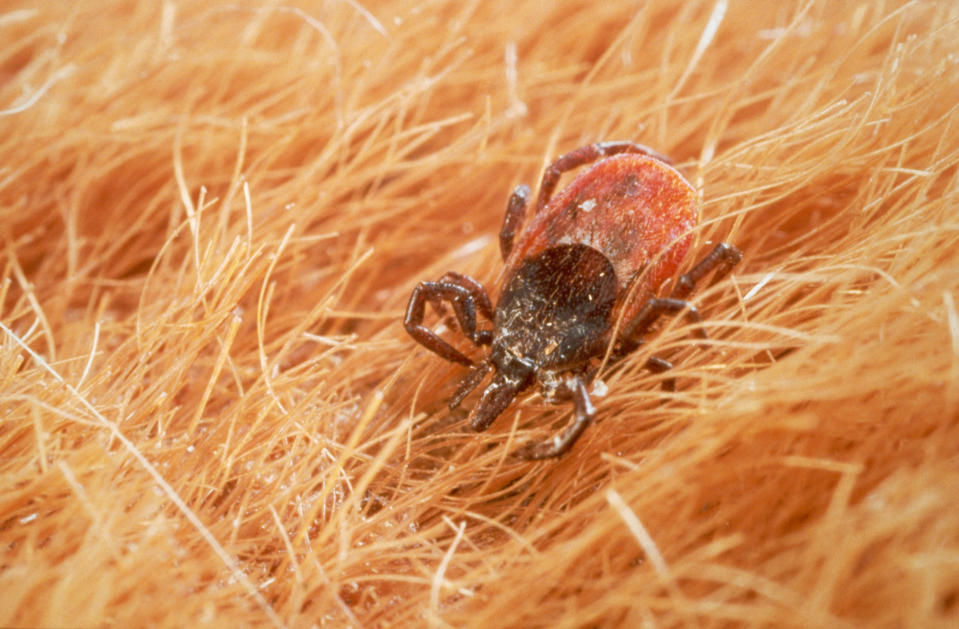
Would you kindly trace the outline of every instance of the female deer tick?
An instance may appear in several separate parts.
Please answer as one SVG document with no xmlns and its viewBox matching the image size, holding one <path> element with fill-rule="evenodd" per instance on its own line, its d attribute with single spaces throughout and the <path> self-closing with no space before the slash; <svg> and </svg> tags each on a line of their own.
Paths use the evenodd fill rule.
<svg viewBox="0 0 959 629">
<path fill-rule="evenodd" d="M 558 158 L 544 171 L 534 215 L 516 243 L 514 238 L 525 217 L 531 188 L 520 184 L 511 195 L 500 234 L 500 250 L 505 263 L 504 279 L 495 311 L 484 288 L 472 278 L 451 271 L 435 282 L 420 282 L 412 292 L 403 325 L 417 342 L 445 359 L 471 367 L 449 404 L 451 411 L 494 370 L 495 374 L 469 418 L 474 431 L 485 431 L 521 391 L 538 381 L 543 398 L 552 403 L 573 399 L 576 419 L 561 433 L 544 442 L 527 444 L 516 454 L 527 459 L 558 457 L 570 449 L 596 414 L 586 388 L 595 374 L 595 363 L 613 342 L 613 358 L 618 358 L 637 348 L 660 315 L 682 313 L 695 324 L 702 321 L 697 309 L 686 299 L 698 282 L 715 269 L 717 279 L 725 275 L 741 260 L 741 251 L 722 242 L 677 281 L 668 299 L 655 296 L 662 285 L 676 273 L 692 242 L 697 215 L 695 190 L 665 157 L 644 146 L 629 142 L 604 142 L 583 146 Z M 450 304 L 460 328 L 475 345 L 491 347 L 484 361 L 474 362 L 423 324 L 426 301 L 442 314 L 444 301 Z M 562 172 L 599 160 L 555 196 L 551 196 Z M 645 368 L 658 373 L 673 367 L 666 360 L 652 356 Z M 477 312 L 492 322 L 492 329 L 477 326 Z M 615 339 L 611 337 L 617 321 L 623 321 Z"/>
</svg>

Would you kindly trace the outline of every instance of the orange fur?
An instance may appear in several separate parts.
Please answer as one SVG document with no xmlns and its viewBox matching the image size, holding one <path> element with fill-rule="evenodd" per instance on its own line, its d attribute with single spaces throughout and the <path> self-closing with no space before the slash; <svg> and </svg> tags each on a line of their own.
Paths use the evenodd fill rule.
<svg viewBox="0 0 959 629">
<path fill-rule="evenodd" d="M 13 3 L 0 10 L 0 384 L 0 626 L 352 625 L 357 626 L 954 626 L 959 618 L 959 417 L 959 117 L 959 11 L 947 3 L 727 2 L 395 2 L 197 3 L 93 0 L 81 3 Z M 669 321 L 642 351 L 603 373 L 610 395 L 598 400 L 599 421 L 562 460 L 532 464 L 507 458 L 507 453 L 569 420 L 569 408 L 545 406 L 535 393 L 519 400 L 486 433 L 473 434 L 444 405 L 462 371 L 417 347 L 399 325 L 412 286 L 453 269 L 494 286 L 502 267 L 494 238 L 513 185 L 536 181 L 548 160 L 585 142 L 614 139 L 639 140 L 675 159 L 702 196 L 698 244 L 727 239 L 746 253 L 732 278 L 696 295 L 713 341 L 699 349 L 682 320 Z M 641 364 L 653 352 L 676 361 L 677 393 L 664 394 Z"/>
</svg>

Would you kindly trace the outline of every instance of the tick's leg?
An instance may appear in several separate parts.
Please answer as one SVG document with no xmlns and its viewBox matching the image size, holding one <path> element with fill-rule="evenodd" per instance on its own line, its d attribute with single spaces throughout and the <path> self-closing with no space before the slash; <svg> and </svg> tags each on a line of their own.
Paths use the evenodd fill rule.
<svg viewBox="0 0 959 629">
<path fill-rule="evenodd" d="M 701 325 L 702 319 L 696 307 L 685 299 L 695 288 L 698 282 L 715 270 L 715 282 L 727 275 L 742 258 L 742 253 L 736 248 L 725 243 L 719 243 L 708 255 L 701 260 L 687 273 L 679 277 L 670 298 L 648 300 L 631 321 L 627 323 L 614 350 L 613 358 L 618 359 L 635 350 L 642 343 L 642 338 L 663 314 L 676 314 L 685 310 L 687 320 L 698 325 L 696 333 L 700 338 L 708 338 L 706 331 Z M 654 373 L 662 373 L 672 368 L 672 363 L 653 355 L 648 360 L 644 367 Z M 675 378 L 663 380 L 662 389 L 669 391 L 675 391 Z"/>
<path fill-rule="evenodd" d="M 515 188 L 509 199 L 499 237 L 502 260 L 506 261 L 512 249 L 514 239 L 517 231 L 524 221 L 530 193 L 530 188 L 526 185 L 520 185 Z"/>
<path fill-rule="evenodd" d="M 595 417 L 595 409 L 589 397 L 585 384 L 577 376 L 572 387 L 572 395 L 575 406 L 575 418 L 570 426 L 561 433 L 547 441 L 527 444 L 516 452 L 516 456 L 529 460 L 535 460 L 558 457 L 564 454 L 572 447 Z"/>
<path fill-rule="evenodd" d="M 477 309 L 486 317 L 492 321 L 493 311 L 491 302 L 485 289 L 478 281 L 469 276 L 449 271 L 438 281 L 446 283 L 453 283 L 466 289 L 475 302 Z"/>
<path fill-rule="evenodd" d="M 653 298 L 646 302 L 631 322 L 626 325 L 616 352 L 617 356 L 621 356 L 633 350 L 639 345 L 641 338 L 662 314 L 673 314 L 686 310 L 686 318 L 692 323 L 701 324 L 702 320 L 697 308 L 685 299 L 695 288 L 698 282 L 716 269 L 716 281 L 726 275 L 742 259 L 742 253 L 736 248 L 725 243 L 720 243 L 687 273 L 680 276 L 670 298 Z M 700 325 L 695 333 L 701 338 L 709 338 L 706 332 Z"/>
<path fill-rule="evenodd" d="M 557 158 L 544 172 L 537 201 L 536 212 L 540 212 L 549 200 L 562 173 L 605 157 L 621 153 L 640 153 L 654 158 L 669 164 L 673 164 L 669 158 L 643 145 L 627 141 L 613 141 L 589 144 L 578 148 Z"/>
<path fill-rule="evenodd" d="M 507 378 L 498 373 L 484 391 L 480 400 L 471 414 L 470 419 L 471 428 L 477 432 L 485 431 L 491 424 L 506 408 L 514 399 L 521 389 L 525 387 L 525 382 Z"/>
<path fill-rule="evenodd" d="M 657 356 L 651 356 L 643 367 L 654 374 L 660 374 L 673 369 L 673 364 L 670 362 Z M 675 391 L 675 378 L 665 378 L 661 385 L 663 390 L 671 392 Z"/>
<path fill-rule="evenodd" d="M 484 361 L 473 366 L 469 373 L 462 379 L 456 391 L 449 401 L 449 410 L 454 410 L 459 406 L 463 399 L 477 387 L 491 370 L 491 366 L 488 361 Z"/>
<path fill-rule="evenodd" d="M 475 313 L 472 309 L 472 302 L 469 298 L 469 291 L 461 286 L 452 283 L 436 282 L 422 282 L 413 289 L 404 321 L 404 328 L 417 342 L 445 359 L 469 366 L 475 363 L 422 324 L 426 302 L 444 300 L 451 302 L 464 330 L 471 328 L 475 330 Z M 468 317 L 469 313 L 473 313 L 472 326 Z M 468 301 L 469 307 L 461 306 Z"/>
<path fill-rule="evenodd" d="M 732 269 L 742 258 L 742 253 L 734 246 L 721 242 L 688 272 L 680 276 L 670 297 L 677 299 L 685 299 L 695 288 L 698 282 L 714 270 L 717 271 L 713 282 L 718 281 L 728 274 Z"/>
<path fill-rule="evenodd" d="M 465 289 L 469 294 L 468 299 L 455 299 L 451 302 L 461 327 L 468 337 L 477 345 L 489 345 L 492 341 L 492 329 L 477 329 L 475 311 L 477 310 L 491 322 L 493 318 L 493 309 L 487 293 L 483 286 L 474 279 L 468 276 L 453 272 L 448 272 L 438 282 L 443 283 L 454 284 Z M 468 328 L 464 326 L 472 325 Z"/>
<path fill-rule="evenodd" d="M 474 364 L 461 353 L 456 350 L 428 328 L 422 325 L 426 302 L 429 301 L 440 314 L 444 313 L 443 300 L 451 304 L 460 327 L 467 336 L 477 345 L 489 345 L 492 340 L 492 329 L 478 329 L 476 323 L 476 310 L 492 321 L 492 307 L 485 289 L 473 278 L 453 272 L 447 272 L 438 282 L 423 282 L 415 289 L 408 306 L 405 324 L 407 331 L 418 341 L 432 351 L 449 360 L 469 365 Z"/>
<path fill-rule="evenodd" d="M 685 311 L 686 319 L 691 323 L 699 324 L 696 333 L 700 338 L 708 338 L 705 330 L 701 327 L 702 317 L 694 305 L 686 300 L 670 298 L 652 298 L 647 301 L 634 318 L 626 327 L 623 334 L 624 353 L 628 353 L 630 346 L 635 347 L 640 339 L 663 314 L 675 314 Z"/>
</svg>

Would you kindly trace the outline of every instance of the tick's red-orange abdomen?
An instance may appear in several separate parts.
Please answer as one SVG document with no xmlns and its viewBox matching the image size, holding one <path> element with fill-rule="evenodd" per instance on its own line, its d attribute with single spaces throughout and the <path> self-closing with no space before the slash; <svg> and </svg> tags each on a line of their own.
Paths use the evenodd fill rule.
<svg viewBox="0 0 959 629">
<path fill-rule="evenodd" d="M 548 248 L 559 245 L 584 244 L 599 250 L 613 264 L 621 291 L 624 295 L 637 280 L 644 282 L 632 292 L 631 303 L 640 304 L 666 281 L 675 275 L 693 240 L 692 232 L 698 218 L 695 190 L 677 170 L 659 160 L 642 154 L 618 154 L 596 163 L 561 190 L 530 221 L 507 262 L 505 276 L 509 277 L 518 264 Z"/>
</svg>

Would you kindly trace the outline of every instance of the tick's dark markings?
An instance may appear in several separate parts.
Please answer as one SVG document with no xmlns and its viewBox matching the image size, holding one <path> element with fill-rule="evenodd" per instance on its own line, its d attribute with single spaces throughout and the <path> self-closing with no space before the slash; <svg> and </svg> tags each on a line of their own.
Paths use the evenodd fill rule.
<svg viewBox="0 0 959 629">
<path fill-rule="evenodd" d="M 481 284 L 469 277 L 449 271 L 436 282 L 422 282 L 414 289 L 405 315 L 405 328 L 416 341 L 445 359 L 471 367 L 449 403 L 453 410 L 492 373 L 492 378 L 470 416 L 472 429 L 483 432 L 507 407 L 518 393 L 537 382 L 547 402 L 573 401 L 576 419 L 562 432 L 545 442 L 527 444 L 516 453 L 527 460 L 557 457 L 569 450 L 596 414 L 586 387 L 595 373 L 595 364 L 613 341 L 615 359 L 636 349 L 661 315 L 682 313 L 690 323 L 701 324 L 700 312 L 686 299 L 700 281 L 714 271 L 716 280 L 729 273 L 742 257 L 738 249 L 722 242 L 688 272 L 678 278 L 669 297 L 656 297 L 660 286 L 675 275 L 690 246 L 697 216 L 694 189 L 665 157 L 641 145 L 628 142 L 605 142 L 586 145 L 560 157 L 544 171 L 534 215 L 526 222 L 530 187 L 519 185 L 510 196 L 500 236 L 500 250 L 506 265 L 505 277 L 495 309 Z M 427 301 L 442 314 L 448 302 L 459 327 L 476 346 L 491 346 L 486 358 L 476 363 L 422 324 Z M 597 161 L 553 198 L 552 194 L 563 172 Z M 652 356 L 644 367 L 659 374 L 673 367 L 667 360 Z M 621 316 L 624 322 L 616 339 L 612 338 L 613 323 Z M 477 314 L 492 323 L 492 328 L 478 326 Z M 667 378 L 662 385 L 672 391 L 675 381 Z M 697 333 L 705 339 L 706 332 L 698 326 Z"/>
</svg>

